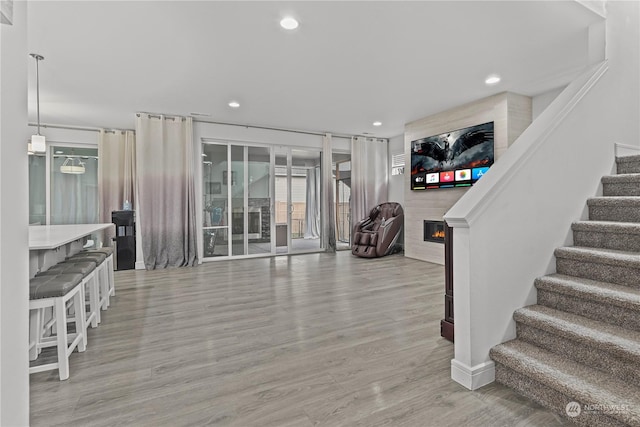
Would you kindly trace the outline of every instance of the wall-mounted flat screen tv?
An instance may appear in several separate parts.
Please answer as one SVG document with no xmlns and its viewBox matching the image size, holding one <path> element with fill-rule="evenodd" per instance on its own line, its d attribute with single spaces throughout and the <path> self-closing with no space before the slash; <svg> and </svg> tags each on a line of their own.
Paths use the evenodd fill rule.
<svg viewBox="0 0 640 427">
<path fill-rule="evenodd" d="M 494 162 L 494 122 L 489 122 L 474 126 L 416 140 L 411 142 L 411 190 L 420 190 L 463 187 L 468 187 L 472 185 L 483 176 Z"/>
</svg>

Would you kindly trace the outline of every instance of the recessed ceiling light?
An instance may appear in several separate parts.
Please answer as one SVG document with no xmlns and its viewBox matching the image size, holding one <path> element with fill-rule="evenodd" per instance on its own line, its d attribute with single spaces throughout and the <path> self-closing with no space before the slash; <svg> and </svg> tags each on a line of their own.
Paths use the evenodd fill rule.
<svg viewBox="0 0 640 427">
<path fill-rule="evenodd" d="M 240 106 L 240 104 L 236 101 L 232 101 L 228 103 L 229 107 L 234 108 L 239 108 Z"/>
<path fill-rule="evenodd" d="M 202 157 L 207 157 L 207 154 L 203 153 L 202 152 Z"/>
<path fill-rule="evenodd" d="M 54 152 L 56 153 L 54 154 L 63 154 L 63 151 L 58 150 Z"/>
<path fill-rule="evenodd" d="M 501 80 L 500 76 L 496 75 L 491 75 L 487 77 L 485 81 L 485 84 L 490 85 L 494 85 L 500 82 Z"/>
<path fill-rule="evenodd" d="M 281 27 L 288 30 L 292 30 L 296 29 L 299 25 L 298 21 L 292 17 L 284 17 L 280 22 Z"/>
<path fill-rule="evenodd" d="M 383 123 L 379 121 L 375 121 L 374 123 L 373 121 L 373 126 L 381 126 L 382 124 Z"/>
</svg>

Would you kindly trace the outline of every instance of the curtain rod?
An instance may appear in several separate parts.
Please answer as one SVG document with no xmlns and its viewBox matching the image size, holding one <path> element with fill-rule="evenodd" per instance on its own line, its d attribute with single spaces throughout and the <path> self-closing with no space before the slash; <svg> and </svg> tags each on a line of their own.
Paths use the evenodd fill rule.
<svg viewBox="0 0 640 427">
<path fill-rule="evenodd" d="M 40 127 L 47 128 L 58 129 L 77 130 L 82 131 L 99 132 L 103 130 L 108 133 L 112 133 L 128 131 L 135 132 L 134 130 L 130 129 L 107 129 L 92 127 L 86 127 L 67 125 L 45 124 L 40 123 Z M 28 126 L 34 127 L 38 125 L 34 123 L 28 123 Z"/>
<path fill-rule="evenodd" d="M 280 131 L 287 132 L 310 135 L 319 136 L 323 136 L 329 133 L 333 136 L 331 137 L 350 139 L 358 135 L 339 134 L 330 132 L 308 131 L 293 129 L 274 127 L 255 125 L 251 125 L 236 123 L 226 122 L 222 122 L 210 120 L 197 119 L 193 119 L 194 122 L 214 124 L 250 128 L 268 130 Z"/>
<path fill-rule="evenodd" d="M 192 121 L 196 123 L 205 123 L 240 127 L 288 132 L 295 133 L 318 136 L 323 136 L 329 133 L 333 136 L 331 137 L 350 139 L 353 137 L 359 136 L 370 137 L 366 135 L 353 135 L 334 133 L 330 132 L 308 131 L 295 129 L 274 127 L 257 125 L 253 125 L 229 122 L 223 122 L 203 119 L 199 119 L 191 115 L 188 117 L 192 117 Z M 159 118 L 162 116 L 169 117 L 186 117 L 179 114 L 167 114 L 148 112 L 141 111 L 135 114 L 146 114 L 150 117 Z"/>
<path fill-rule="evenodd" d="M 389 139 L 387 138 L 381 138 L 371 135 L 356 135 L 340 134 L 328 132 L 324 133 L 315 131 L 308 131 L 292 129 L 265 126 L 241 124 L 237 123 L 203 120 L 194 118 L 192 122 L 232 126 L 268 130 L 287 132 L 318 136 L 323 136 L 327 133 L 331 133 L 332 137 L 338 138 L 349 139 L 360 136 L 367 138 L 380 139 Z M 129 129 L 105 129 L 94 127 L 85 127 L 66 125 L 44 124 L 40 124 L 40 127 L 47 128 L 61 129 L 76 130 L 98 132 L 102 130 L 106 132 L 130 131 L 135 132 L 135 130 Z M 162 115 L 144 112 L 135 114 L 146 114 L 152 117 L 158 118 Z M 38 126 L 34 123 L 29 123 L 28 126 Z M 165 116 L 176 117 L 173 115 L 163 115 Z"/>
</svg>

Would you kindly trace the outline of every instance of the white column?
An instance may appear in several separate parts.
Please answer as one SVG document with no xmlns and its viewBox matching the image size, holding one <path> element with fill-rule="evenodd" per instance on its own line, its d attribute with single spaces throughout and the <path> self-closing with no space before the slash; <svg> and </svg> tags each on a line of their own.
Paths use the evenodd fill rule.
<svg viewBox="0 0 640 427">
<path fill-rule="evenodd" d="M 0 24 L 0 225 L 0 426 L 26 426 L 29 422 L 28 326 L 28 279 L 29 275 L 28 254 L 28 175 L 27 142 L 30 132 L 27 125 L 27 79 L 29 58 L 27 48 L 26 15 L 27 11 L 26 2 L 13 2 L 13 24 Z"/>
</svg>

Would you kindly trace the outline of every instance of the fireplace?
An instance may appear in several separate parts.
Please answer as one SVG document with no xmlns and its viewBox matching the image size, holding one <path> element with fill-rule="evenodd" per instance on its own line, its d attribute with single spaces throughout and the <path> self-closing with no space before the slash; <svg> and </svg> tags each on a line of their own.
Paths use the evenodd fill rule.
<svg viewBox="0 0 640 427">
<path fill-rule="evenodd" d="M 260 207 L 249 207 L 248 212 L 248 239 L 262 239 L 262 213 Z M 244 229 L 243 225 L 244 215 L 242 210 L 235 210 L 232 214 L 234 239 L 241 239 Z"/>
<path fill-rule="evenodd" d="M 424 234 L 424 241 L 428 241 L 433 242 L 444 244 L 445 240 L 445 225 L 444 221 L 438 221 L 424 220 L 423 230 Z"/>
</svg>

